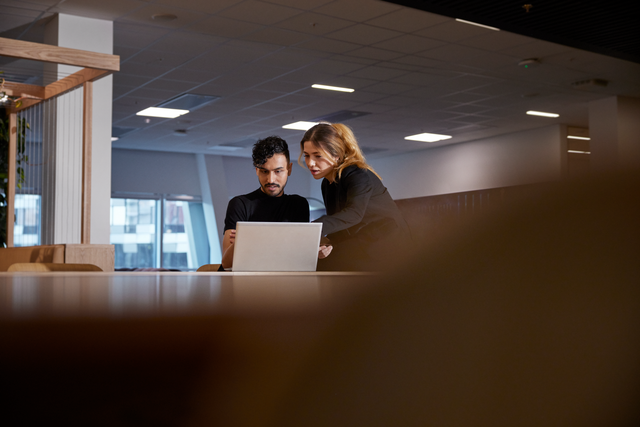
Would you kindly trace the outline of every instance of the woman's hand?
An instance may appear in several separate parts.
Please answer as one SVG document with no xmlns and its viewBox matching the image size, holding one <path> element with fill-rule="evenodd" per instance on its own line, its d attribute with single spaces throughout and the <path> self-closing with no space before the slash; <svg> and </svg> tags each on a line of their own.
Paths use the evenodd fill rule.
<svg viewBox="0 0 640 427">
<path fill-rule="evenodd" d="M 323 259 L 329 256 L 333 248 L 331 244 L 329 239 L 326 237 L 322 237 L 320 243 L 320 245 L 318 253 L 318 259 Z"/>
<path fill-rule="evenodd" d="M 321 245 L 319 248 L 318 255 L 318 259 L 323 259 L 329 256 L 333 248 L 331 245 Z"/>
</svg>

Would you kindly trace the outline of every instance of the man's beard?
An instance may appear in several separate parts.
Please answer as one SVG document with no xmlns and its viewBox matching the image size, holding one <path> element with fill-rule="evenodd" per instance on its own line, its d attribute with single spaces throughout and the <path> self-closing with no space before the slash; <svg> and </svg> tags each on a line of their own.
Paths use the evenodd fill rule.
<svg viewBox="0 0 640 427">
<path fill-rule="evenodd" d="M 262 189 L 264 193 L 272 197 L 276 197 L 283 193 L 283 187 L 280 187 L 280 185 L 273 183 L 264 184 Z M 269 186 L 274 186 L 270 188 L 269 187 Z"/>
</svg>

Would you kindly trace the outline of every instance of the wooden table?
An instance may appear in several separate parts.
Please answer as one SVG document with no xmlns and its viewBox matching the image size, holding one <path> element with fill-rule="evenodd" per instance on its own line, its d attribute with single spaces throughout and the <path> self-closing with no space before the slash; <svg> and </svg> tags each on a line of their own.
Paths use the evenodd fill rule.
<svg viewBox="0 0 640 427">
<path fill-rule="evenodd" d="M 357 273 L 93 273 L 0 273 L 0 376 L 11 395 L 5 402 L 5 420 L 23 423 L 48 423 L 59 418 L 67 425 L 198 425 L 203 419 L 224 426 L 243 425 L 264 425 L 277 404 L 280 394 L 295 377 L 296 368 L 310 351 L 320 344 L 322 335 L 342 309 L 370 286 L 376 276 Z"/>
</svg>

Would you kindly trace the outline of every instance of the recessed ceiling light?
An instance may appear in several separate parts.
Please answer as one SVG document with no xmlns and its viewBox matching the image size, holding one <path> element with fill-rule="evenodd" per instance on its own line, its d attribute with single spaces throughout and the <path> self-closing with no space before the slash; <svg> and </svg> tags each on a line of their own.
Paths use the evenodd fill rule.
<svg viewBox="0 0 640 427">
<path fill-rule="evenodd" d="M 305 131 L 318 124 L 318 122 L 300 121 L 282 126 L 285 129 L 301 130 L 305 130 Z"/>
<path fill-rule="evenodd" d="M 336 91 L 345 92 L 350 92 L 348 93 L 354 92 L 354 89 L 348 88 L 339 87 L 323 85 L 319 84 L 313 84 L 312 87 L 313 88 L 319 89 Z"/>
<path fill-rule="evenodd" d="M 426 142 L 435 142 L 452 138 L 452 136 L 447 135 L 443 135 L 428 133 L 422 133 L 405 137 L 404 139 L 408 140 Z"/>
<path fill-rule="evenodd" d="M 500 31 L 499 28 L 489 26 L 473 22 L 460 19 L 456 19 L 457 22 L 459 22 L 463 23 L 480 27 L 495 31 Z"/>
<path fill-rule="evenodd" d="M 569 139 L 580 140 L 584 140 L 588 141 L 592 138 L 589 137 L 577 136 L 570 135 L 566 137 Z"/>
<path fill-rule="evenodd" d="M 111 139 L 112 142 L 115 141 L 119 140 L 119 137 L 112 136 Z"/>
<path fill-rule="evenodd" d="M 169 118 L 175 118 L 185 114 L 189 113 L 189 110 L 175 109 L 164 108 L 154 107 L 150 107 L 135 114 L 137 115 L 150 117 Z"/>
<path fill-rule="evenodd" d="M 555 118 L 559 117 L 559 114 L 554 113 L 535 111 L 531 110 L 526 112 L 526 114 L 531 115 L 544 117 Z"/>
</svg>

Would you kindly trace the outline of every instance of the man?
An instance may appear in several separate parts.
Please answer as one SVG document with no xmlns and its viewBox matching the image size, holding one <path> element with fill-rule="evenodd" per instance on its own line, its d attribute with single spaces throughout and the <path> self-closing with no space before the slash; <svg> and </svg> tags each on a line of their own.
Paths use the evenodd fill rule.
<svg viewBox="0 0 640 427">
<path fill-rule="evenodd" d="M 295 222 L 309 222 L 309 205 L 306 199 L 298 195 L 284 195 L 284 189 L 292 170 L 287 142 L 276 136 L 271 136 L 258 141 L 253 147 L 252 158 L 260 184 L 260 188 L 248 194 L 234 197 L 229 203 L 226 215 L 223 242 L 222 268 L 232 268 L 233 252 L 237 221 Z"/>
</svg>

